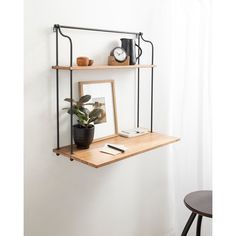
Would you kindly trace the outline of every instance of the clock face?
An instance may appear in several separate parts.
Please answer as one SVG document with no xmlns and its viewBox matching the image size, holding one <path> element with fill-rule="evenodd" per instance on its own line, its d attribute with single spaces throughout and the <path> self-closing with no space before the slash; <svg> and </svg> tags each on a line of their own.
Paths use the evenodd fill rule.
<svg viewBox="0 0 236 236">
<path fill-rule="evenodd" d="M 118 47 L 114 49 L 113 54 L 115 58 L 118 62 L 124 62 L 126 60 L 127 56 L 126 52 L 123 48 L 119 47 Z"/>
</svg>

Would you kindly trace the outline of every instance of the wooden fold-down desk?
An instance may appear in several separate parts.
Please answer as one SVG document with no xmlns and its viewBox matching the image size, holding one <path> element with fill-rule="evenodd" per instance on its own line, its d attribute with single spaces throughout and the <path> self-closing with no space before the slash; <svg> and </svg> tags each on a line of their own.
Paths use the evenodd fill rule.
<svg viewBox="0 0 236 236">
<path fill-rule="evenodd" d="M 93 167 L 98 168 L 136 155 L 157 148 L 176 142 L 180 140 L 179 138 L 169 136 L 157 133 L 149 133 L 144 135 L 130 138 L 127 138 L 119 136 L 92 143 L 89 149 L 77 149 L 74 146 L 74 152 L 72 155 L 70 152 L 70 146 L 63 147 L 59 149 L 54 149 L 54 152 L 69 158 L 76 160 Z M 129 149 L 123 153 L 113 156 L 112 155 L 100 152 L 100 150 L 106 143 L 120 144 L 124 145 Z"/>
</svg>

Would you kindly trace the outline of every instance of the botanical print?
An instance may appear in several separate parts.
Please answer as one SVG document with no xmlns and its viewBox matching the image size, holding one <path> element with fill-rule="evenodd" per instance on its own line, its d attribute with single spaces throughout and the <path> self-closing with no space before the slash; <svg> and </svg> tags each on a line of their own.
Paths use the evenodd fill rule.
<svg viewBox="0 0 236 236">
<path fill-rule="evenodd" d="M 87 94 L 91 95 L 91 102 L 87 103 L 89 111 L 97 108 L 102 110 L 101 114 L 99 114 L 98 119 L 94 121 L 95 129 L 95 133 L 94 135 L 95 139 L 103 139 L 117 135 L 118 132 L 117 129 L 116 104 L 115 103 L 115 95 L 114 80 L 104 80 L 100 81 L 83 81 L 79 82 L 79 94 L 82 96 Z"/>
<path fill-rule="evenodd" d="M 96 98 L 92 98 L 93 105 L 93 109 L 95 108 L 99 108 L 103 110 L 103 112 L 99 115 L 98 119 L 94 122 L 94 124 L 98 124 L 105 123 L 107 122 L 106 111 L 105 97 L 98 97 Z"/>
</svg>

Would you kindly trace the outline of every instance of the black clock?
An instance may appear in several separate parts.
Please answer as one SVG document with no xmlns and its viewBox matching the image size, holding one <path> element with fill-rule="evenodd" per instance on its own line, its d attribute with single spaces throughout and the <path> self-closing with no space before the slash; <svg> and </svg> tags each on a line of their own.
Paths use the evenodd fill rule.
<svg viewBox="0 0 236 236">
<path fill-rule="evenodd" d="M 113 58 L 118 62 L 124 62 L 127 58 L 127 54 L 124 48 L 120 47 L 117 47 L 113 49 L 110 54 L 110 55 L 115 57 Z"/>
</svg>

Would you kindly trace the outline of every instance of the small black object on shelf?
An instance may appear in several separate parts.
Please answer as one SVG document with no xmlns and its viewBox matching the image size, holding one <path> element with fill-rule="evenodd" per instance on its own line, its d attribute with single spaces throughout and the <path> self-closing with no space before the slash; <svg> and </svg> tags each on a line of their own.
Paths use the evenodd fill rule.
<svg viewBox="0 0 236 236">
<path fill-rule="evenodd" d="M 124 50 L 128 53 L 127 54 L 130 58 L 130 65 L 135 65 L 137 61 L 140 57 L 142 54 L 142 50 L 140 46 L 136 44 L 135 40 L 134 39 L 124 38 L 119 39 L 121 40 L 121 47 L 125 49 Z M 136 46 L 139 50 L 139 54 L 136 58 Z"/>
<path fill-rule="evenodd" d="M 83 127 L 79 124 L 75 124 L 77 125 L 73 125 L 73 134 L 75 143 L 78 149 L 88 149 L 93 140 L 94 136 L 94 126 L 90 126 L 85 128 L 86 127 Z"/>
</svg>

